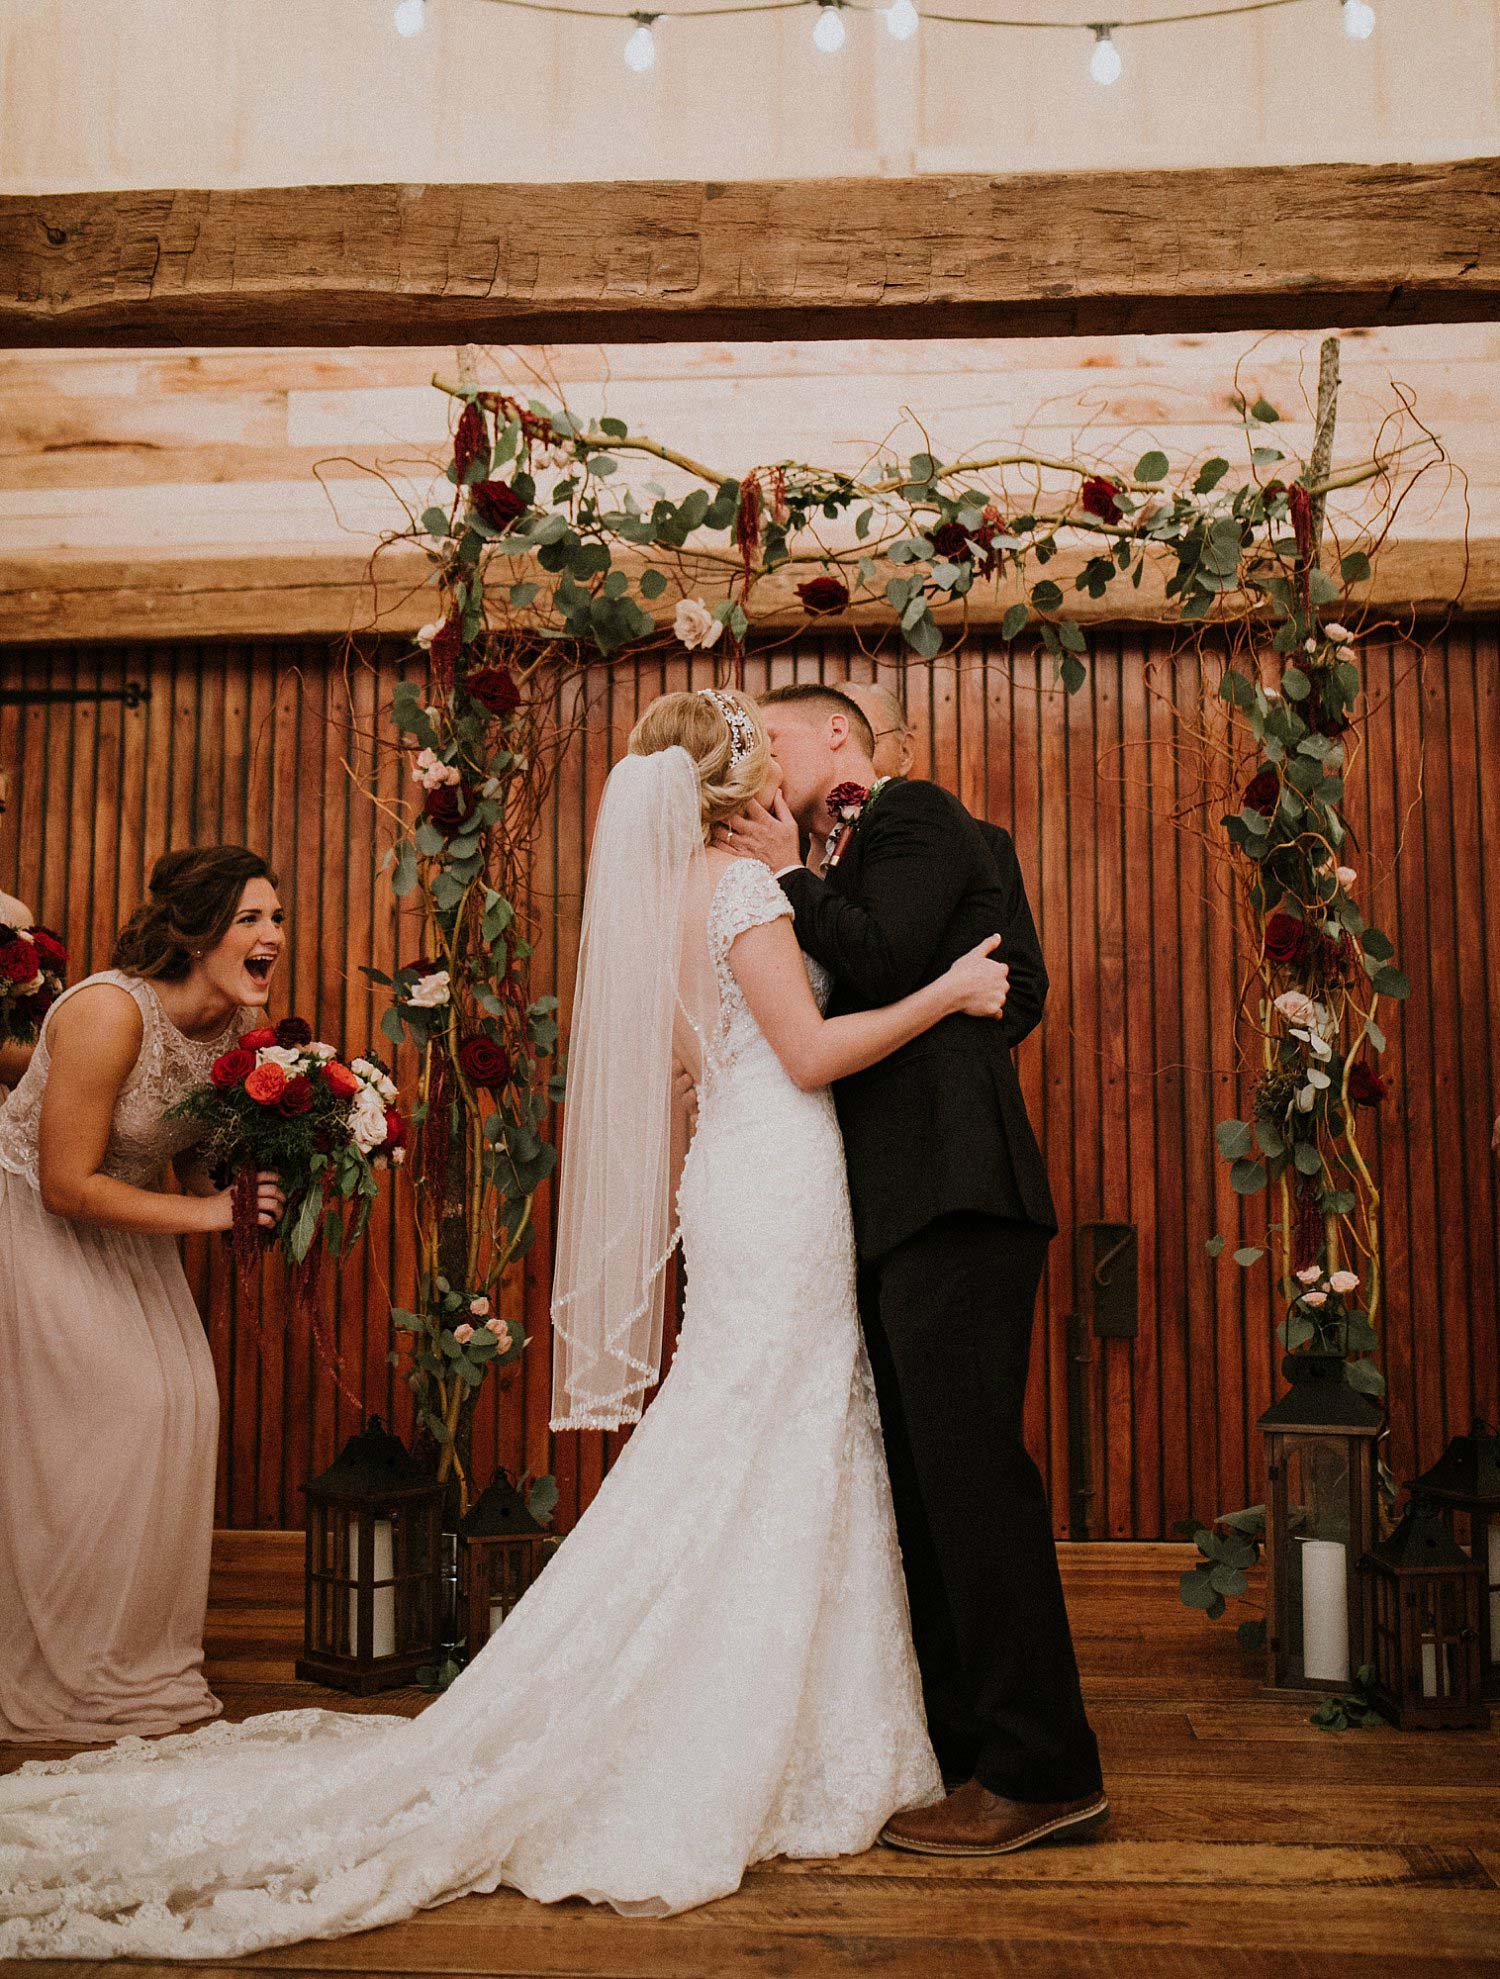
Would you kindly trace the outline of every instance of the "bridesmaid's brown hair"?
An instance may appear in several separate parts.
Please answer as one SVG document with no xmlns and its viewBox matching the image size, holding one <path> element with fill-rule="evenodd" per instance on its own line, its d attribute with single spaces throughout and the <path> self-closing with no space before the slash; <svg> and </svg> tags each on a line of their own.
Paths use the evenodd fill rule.
<svg viewBox="0 0 1500 1979">
<path fill-rule="evenodd" d="M 151 875 L 148 898 L 118 933 L 110 965 L 116 969 L 146 979 L 177 981 L 187 977 L 193 957 L 217 946 L 233 921 L 245 887 L 251 879 L 266 878 L 275 886 L 277 878 L 262 855 L 240 845 L 218 845 L 169 851 L 156 862 Z"/>
</svg>

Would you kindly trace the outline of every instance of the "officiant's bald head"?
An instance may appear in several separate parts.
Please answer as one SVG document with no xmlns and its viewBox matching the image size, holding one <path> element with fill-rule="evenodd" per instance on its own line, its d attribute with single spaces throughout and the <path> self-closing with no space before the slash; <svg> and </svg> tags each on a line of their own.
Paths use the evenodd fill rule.
<svg viewBox="0 0 1500 1979">
<path fill-rule="evenodd" d="M 860 709 L 870 723 L 873 736 L 872 762 L 879 776 L 909 776 L 915 759 L 915 737 L 905 708 L 900 698 L 889 688 L 874 682 L 845 682 L 839 690 Z"/>
</svg>

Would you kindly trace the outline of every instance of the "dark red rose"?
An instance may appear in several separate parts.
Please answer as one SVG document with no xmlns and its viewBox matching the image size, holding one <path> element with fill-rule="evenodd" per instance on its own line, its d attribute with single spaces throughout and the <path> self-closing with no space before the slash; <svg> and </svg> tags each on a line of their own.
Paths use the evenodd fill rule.
<svg viewBox="0 0 1500 1979">
<path fill-rule="evenodd" d="M 489 526 L 502 532 L 507 530 L 530 506 L 511 485 L 500 481 L 487 480 L 478 483 L 470 490 L 474 508 Z"/>
<path fill-rule="evenodd" d="M 1242 807 L 1254 810 L 1267 817 L 1274 816 L 1280 801 L 1280 779 L 1274 767 L 1267 765 L 1257 772 L 1245 789 L 1242 796 Z"/>
<path fill-rule="evenodd" d="M 474 800 L 466 786 L 444 783 L 426 792 L 423 807 L 426 817 L 442 831 L 451 836 L 459 832 L 473 814 Z"/>
<path fill-rule="evenodd" d="M 61 973 L 66 969 L 68 959 L 66 946 L 59 935 L 46 927 L 36 926 L 29 931 L 33 942 L 45 965 Z"/>
<path fill-rule="evenodd" d="M 458 1063 L 465 1076 L 477 1087 L 493 1091 L 503 1087 L 510 1075 L 510 1060 L 504 1049 L 483 1034 L 474 1034 L 464 1039 L 459 1046 Z"/>
<path fill-rule="evenodd" d="M 970 533 L 956 518 L 943 524 L 932 532 L 931 539 L 936 554 L 950 561 L 973 559 Z"/>
<path fill-rule="evenodd" d="M 1270 916 L 1265 928 L 1264 952 L 1268 961 L 1278 964 L 1288 964 L 1300 961 L 1307 952 L 1309 933 L 1306 923 L 1282 911 L 1277 911 Z"/>
<path fill-rule="evenodd" d="M 210 1081 L 218 1090 L 228 1090 L 242 1084 L 255 1067 L 255 1051 L 242 1045 L 228 1051 L 215 1060 L 210 1070 Z"/>
<path fill-rule="evenodd" d="M 289 1078 L 279 1101 L 279 1112 L 289 1117 L 299 1116 L 309 1111 L 313 1101 L 313 1088 L 310 1079 L 299 1074 Z"/>
<path fill-rule="evenodd" d="M 1390 1089 L 1388 1080 L 1373 1068 L 1366 1059 L 1361 1058 L 1355 1062 L 1350 1071 L 1348 1085 L 1348 1096 L 1355 1104 L 1372 1107 L 1377 1105 L 1388 1096 Z"/>
<path fill-rule="evenodd" d="M 1106 477 L 1094 476 L 1084 480 L 1081 490 L 1081 505 L 1086 513 L 1109 524 L 1116 524 L 1121 520 L 1122 512 L 1119 506 L 1117 485 Z"/>
<path fill-rule="evenodd" d="M 1335 714 L 1329 709 L 1316 686 L 1303 705 L 1301 711 L 1310 731 L 1332 739 L 1341 736 L 1350 729 L 1351 723 L 1343 714 Z"/>
<path fill-rule="evenodd" d="M 275 1040 L 278 1045 L 288 1048 L 298 1048 L 312 1041 L 312 1026 L 303 1018 L 293 1015 L 280 1020 L 275 1029 Z"/>
<path fill-rule="evenodd" d="M 29 982 L 39 974 L 42 960 L 32 943 L 18 936 L 14 936 L 0 945 L 0 976 L 17 983 Z"/>
<path fill-rule="evenodd" d="M 828 793 L 826 801 L 830 813 L 836 818 L 841 818 L 847 810 L 859 810 L 869 801 L 870 792 L 867 787 L 851 780 L 839 783 Z"/>
<path fill-rule="evenodd" d="M 240 1040 L 241 1047 L 252 1052 L 276 1044 L 276 1029 L 269 1025 L 263 1025 L 245 1033 Z"/>
<path fill-rule="evenodd" d="M 475 402 L 471 400 L 465 404 L 458 421 L 454 438 L 454 462 L 458 481 L 461 487 L 471 464 L 487 446 L 487 430 L 483 412 Z"/>
<path fill-rule="evenodd" d="M 830 575 L 822 575 L 799 584 L 796 588 L 806 610 L 813 614 L 837 613 L 845 609 L 849 602 L 849 589 L 841 580 Z"/>
<path fill-rule="evenodd" d="M 508 716 L 519 705 L 521 696 L 519 687 L 509 666 L 491 665 L 472 670 L 465 678 L 464 685 L 468 693 L 490 713 L 498 717 Z"/>
<path fill-rule="evenodd" d="M 427 975 L 442 967 L 448 966 L 422 955 L 400 966 L 402 970 L 412 972 L 419 978 Z"/>
<path fill-rule="evenodd" d="M 393 1108 L 388 1108 L 385 1115 L 386 1137 L 383 1147 L 387 1152 L 407 1145 L 407 1133 L 405 1121 L 399 1111 Z"/>
</svg>

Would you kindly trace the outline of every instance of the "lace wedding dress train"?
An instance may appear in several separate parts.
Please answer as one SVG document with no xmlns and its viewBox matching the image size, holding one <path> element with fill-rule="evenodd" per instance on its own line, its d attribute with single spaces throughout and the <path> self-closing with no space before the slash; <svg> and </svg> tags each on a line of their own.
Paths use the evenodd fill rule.
<svg viewBox="0 0 1500 1979">
<path fill-rule="evenodd" d="M 748 1864 L 776 1855 L 829 1856 L 866 1849 L 894 1810 L 934 1800 L 942 1789 L 926 1731 L 871 1380 L 855 1311 L 853 1248 L 841 1144 L 829 1094 L 798 1091 L 754 1023 L 726 961 L 735 934 L 791 910 L 764 867 L 743 860 L 727 868 L 714 894 L 707 929 L 720 999 L 720 1025 L 705 1054 L 699 1122 L 679 1196 L 689 1298 L 674 1366 L 587 1513 L 486 1649 L 418 1719 L 299 1710 L 22 1769 L 0 1783 L 0 1956 L 216 1959 L 392 1922 L 433 1903 L 506 1885 L 545 1901 L 578 1895 L 628 1913 L 667 1915 L 733 1891 Z"/>
</svg>

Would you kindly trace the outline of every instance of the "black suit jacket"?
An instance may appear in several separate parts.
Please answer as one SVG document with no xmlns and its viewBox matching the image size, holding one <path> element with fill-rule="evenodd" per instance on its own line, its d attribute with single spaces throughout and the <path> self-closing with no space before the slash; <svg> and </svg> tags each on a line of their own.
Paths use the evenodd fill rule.
<svg viewBox="0 0 1500 1979">
<path fill-rule="evenodd" d="M 953 795 L 931 783 L 897 779 L 883 786 L 847 839 L 837 865 L 821 880 L 803 868 L 782 875 L 800 944 L 834 975 L 829 1015 L 885 1005 L 934 979 L 989 933 L 1004 937 L 996 956 L 1011 968 L 1006 1009 L 1000 1021 L 953 1015 L 873 1067 L 836 1083 L 834 1093 L 847 1154 L 856 1238 L 861 1259 L 874 1260 L 945 1213 L 973 1209 L 1055 1230 L 1058 1225 L 1041 1155 L 1026 1110 L 1010 1051 L 1041 1019 L 1047 977 L 1012 840 L 1005 830 L 975 821 Z"/>
</svg>

